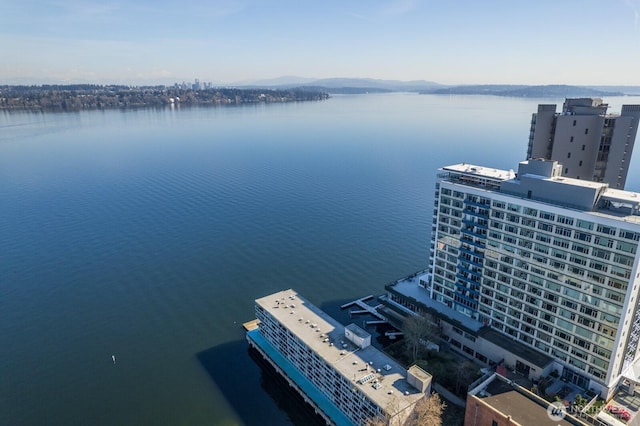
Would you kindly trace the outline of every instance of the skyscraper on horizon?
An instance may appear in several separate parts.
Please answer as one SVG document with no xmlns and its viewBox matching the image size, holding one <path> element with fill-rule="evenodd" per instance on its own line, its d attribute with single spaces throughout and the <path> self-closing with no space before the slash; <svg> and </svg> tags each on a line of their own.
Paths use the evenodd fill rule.
<svg viewBox="0 0 640 426">
<path fill-rule="evenodd" d="M 608 183 L 611 188 L 624 189 L 640 118 L 640 105 L 623 105 L 620 114 L 607 114 L 608 105 L 599 98 L 567 98 L 564 102 L 562 112 L 558 113 L 555 104 L 540 104 L 537 111 L 532 116 L 527 155 L 527 159 L 542 159 L 560 161 L 563 165 L 562 175 L 566 177 Z"/>
</svg>

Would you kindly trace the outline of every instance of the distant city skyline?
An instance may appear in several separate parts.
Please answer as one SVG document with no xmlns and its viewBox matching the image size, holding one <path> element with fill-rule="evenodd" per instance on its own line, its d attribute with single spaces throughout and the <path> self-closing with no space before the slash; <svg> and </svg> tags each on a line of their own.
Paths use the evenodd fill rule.
<svg viewBox="0 0 640 426">
<path fill-rule="evenodd" d="M 170 2 L 166 0 L 126 2 L 117 0 L 108 2 L 69 0 L 25 0 L 20 2 L 4 2 L 0 16 L 0 84 L 85 83 L 120 84 L 167 84 L 198 79 L 216 84 L 228 84 L 290 76 L 313 79 L 330 78 L 369 78 L 407 81 L 423 80 L 446 84 L 515 84 L 640 85 L 637 72 L 640 68 L 640 0 L 568 0 L 560 2 L 549 0 L 515 2 L 506 0 L 442 2 L 411 0 L 343 2 L 334 1 L 314 2 L 235 0 Z"/>
</svg>

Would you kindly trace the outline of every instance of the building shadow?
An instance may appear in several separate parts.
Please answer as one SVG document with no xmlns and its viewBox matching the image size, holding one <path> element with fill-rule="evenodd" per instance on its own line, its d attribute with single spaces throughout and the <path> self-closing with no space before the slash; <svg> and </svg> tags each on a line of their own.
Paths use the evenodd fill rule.
<svg viewBox="0 0 640 426">
<path fill-rule="evenodd" d="M 248 426 L 259 425 L 272 425 L 321 426 L 325 423 L 320 416 L 316 415 L 314 409 L 305 402 L 269 364 L 263 360 L 258 352 L 250 348 L 245 339 L 216 346 L 196 354 L 197 359 L 227 400 L 243 424 Z"/>
<path fill-rule="evenodd" d="M 353 323 L 364 329 L 366 331 L 372 335 L 372 343 L 377 349 L 382 349 L 398 340 L 384 336 L 386 331 L 397 331 L 397 329 L 390 324 L 372 325 L 367 325 L 365 321 L 372 320 L 378 319 L 368 314 L 363 314 L 351 315 L 349 311 L 358 310 L 357 306 L 353 306 L 343 309 L 340 307 L 356 299 L 341 299 L 328 301 L 319 305 L 319 308 L 343 325 L 347 325 Z M 380 295 L 375 293 L 373 299 L 368 300 L 366 303 L 372 306 L 379 305 L 377 297 Z"/>
<path fill-rule="evenodd" d="M 242 339 L 215 346 L 195 354 L 196 358 L 215 384 L 220 390 L 242 424 L 249 426 L 258 425 L 275 425 L 316 426 L 326 425 L 324 421 L 315 411 L 273 368 L 255 349 L 250 348 L 246 340 Z M 325 302 L 318 307 L 343 325 L 354 323 L 362 326 L 365 319 L 374 319 L 367 315 L 350 315 L 349 309 L 342 309 L 341 306 L 353 300 L 344 299 Z M 367 330 L 374 338 L 379 337 L 378 328 L 368 325 Z M 376 304 L 375 298 L 368 303 Z"/>
</svg>

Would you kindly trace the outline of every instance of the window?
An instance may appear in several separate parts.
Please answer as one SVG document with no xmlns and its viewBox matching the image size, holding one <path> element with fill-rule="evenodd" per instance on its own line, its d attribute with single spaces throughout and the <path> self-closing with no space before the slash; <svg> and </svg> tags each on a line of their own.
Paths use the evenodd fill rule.
<svg viewBox="0 0 640 426">
<path fill-rule="evenodd" d="M 589 249 L 589 247 L 588 246 L 576 243 L 575 242 L 572 246 L 572 250 L 582 253 L 588 253 Z"/>
<path fill-rule="evenodd" d="M 543 219 L 550 220 L 552 221 L 555 220 L 555 215 L 551 213 L 545 212 L 544 211 L 540 213 L 540 217 Z"/>
<path fill-rule="evenodd" d="M 579 166 L 582 166 L 583 162 L 581 159 L 579 162 Z"/>
<path fill-rule="evenodd" d="M 594 240 L 594 243 L 600 246 L 611 248 L 613 247 L 614 241 L 614 240 L 608 238 L 597 236 L 596 236 Z"/>
<path fill-rule="evenodd" d="M 571 152 L 568 152 L 567 154 L 567 158 L 571 158 Z"/>
<path fill-rule="evenodd" d="M 635 233 L 630 231 L 621 231 L 620 233 L 620 237 L 631 240 L 635 241 L 639 241 L 640 239 L 640 234 Z"/>
<path fill-rule="evenodd" d="M 589 129 L 587 128 L 586 127 L 584 134 L 587 135 L 589 133 Z"/>
<path fill-rule="evenodd" d="M 578 220 L 577 222 L 577 226 L 580 228 L 591 230 L 593 229 L 594 224 L 591 222 L 584 221 L 582 220 Z"/>
<path fill-rule="evenodd" d="M 571 255 L 570 257 L 570 261 L 572 262 L 583 266 L 587 264 L 587 259 L 583 257 L 576 255 Z"/>
<path fill-rule="evenodd" d="M 573 225 L 575 219 L 559 215 L 557 218 L 557 222 L 569 225 Z"/>
<path fill-rule="evenodd" d="M 574 141 L 574 137 L 572 135 L 570 138 L 570 142 L 573 142 Z"/>
<path fill-rule="evenodd" d="M 582 151 L 585 151 L 586 145 L 583 144 L 581 148 Z"/>
<path fill-rule="evenodd" d="M 572 232 L 571 229 L 565 227 L 559 226 L 557 226 L 555 230 L 555 233 L 559 235 L 568 236 L 566 237 L 571 237 Z"/>
<path fill-rule="evenodd" d="M 553 225 L 543 222 L 539 222 L 538 225 L 538 229 L 543 230 L 541 231 L 552 232 L 553 230 Z"/>
<path fill-rule="evenodd" d="M 610 252 L 607 250 L 593 248 L 592 253 L 594 256 L 599 258 L 608 260 L 610 255 Z"/>
<path fill-rule="evenodd" d="M 634 244 L 620 241 L 617 244 L 617 249 L 628 253 L 635 254 L 636 252 L 636 247 L 638 247 Z"/>
<path fill-rule="evenodd" d="M 632 266 L 633 264 L 634 259 L 630 257 L 617 254 L 615 254 L 613 258 L 613 262 L 624 265 L 628 266 Z"/>
<path fill-rule="evenodd" d="M 573 120 L 573 126 L 576 126 L 577 122 L 577 120 Z"/>
<path fill-rule="evenodd" d="M 597 232 L 603 233 L 604 234 L 615 235 L 616 231 L 616 229 L 614 228 L 602 225 L 598 225 L 597 228 Z"/>
<path fill-rule="evenodd" d="M 583 241 L 590 242 L 591 240 L 591 234 L 580 232 L 576 232 L 575 234 L 575 238 L 580 240 Z"/>
</svg>

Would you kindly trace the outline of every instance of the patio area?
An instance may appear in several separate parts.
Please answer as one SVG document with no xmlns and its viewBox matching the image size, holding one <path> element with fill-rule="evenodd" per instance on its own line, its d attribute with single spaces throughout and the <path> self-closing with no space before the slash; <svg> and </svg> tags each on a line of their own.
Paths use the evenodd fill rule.
<svg viewBox="0 0 640 426">
<path fill-rule="evenodd" d="M 571 404 L 575 401 L 577 395 L 581 395 L 585 396 L 585 390 L 571 383 L 566 382 L 558 378 L 554 378 L 552 382 L 548 384 L 545 393 L 550 396 L 555 398 L 556 396 L 562 400 L 567 402 Z"/>
</svg>

